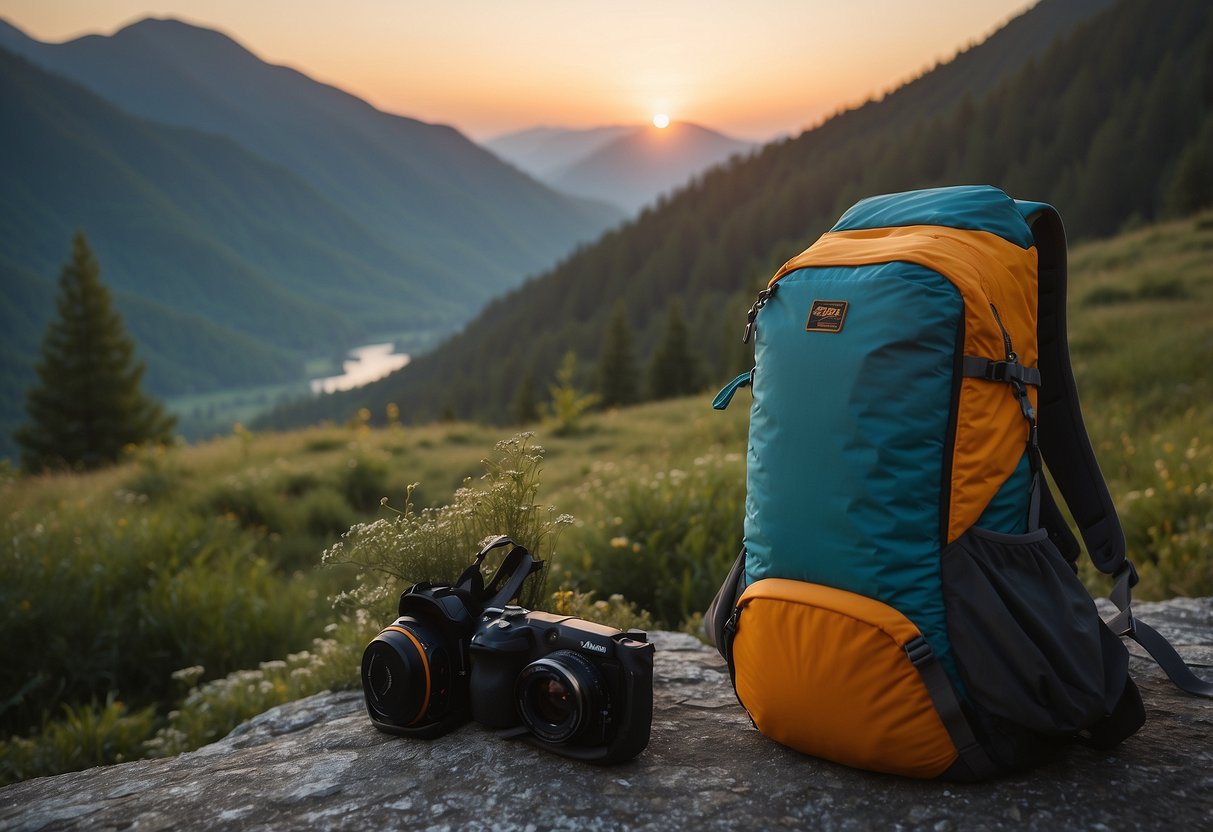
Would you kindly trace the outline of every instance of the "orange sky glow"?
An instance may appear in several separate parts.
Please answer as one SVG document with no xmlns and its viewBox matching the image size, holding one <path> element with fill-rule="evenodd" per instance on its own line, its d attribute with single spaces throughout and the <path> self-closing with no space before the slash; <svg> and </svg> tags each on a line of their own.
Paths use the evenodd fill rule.
<svg viewBox="0 0 1213 832">
<path fill-rule="evenodd" d="M 884 92 L 982 38 L 1033 4 L 1033 0 L 938 0 L 926 5 L 893 0 L 755 0 L 746 4 L 719 0 L 628 0 L 591 4 L 546 0 L 446 0 L 440 3 L 405 0 L 353 0 L 344 4 L 303 0 L 0 0 L 0 16 L 40 41 L 60 41 L 92 33 L 108 34 L 144 16 L 174 17 L 226 32 L 266 61 L 285 64 L 365 98 L 379 108 L 430 122 L 451 124 L 477 140 L 536 125 L 579 127 L 650 122 L 657 112 L 757 141 L 800 132 L 832 113 Z"/>
</svg>

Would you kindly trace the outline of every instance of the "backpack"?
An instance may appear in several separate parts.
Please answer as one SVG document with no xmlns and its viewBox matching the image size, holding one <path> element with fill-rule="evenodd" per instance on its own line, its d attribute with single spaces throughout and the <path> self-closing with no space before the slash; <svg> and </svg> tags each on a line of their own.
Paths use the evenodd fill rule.
<svg viewBox="0 0 1213 832">
<path fill-rule="evenodd" d="M 1108 749 L 1134 733 L 1146 718 L 1120 635 L 1136 638 L 1184 690 L 1213 697 L 1213 686 L 1196 678 L 1166 641 L 1131 614 L 1130 590 L 1137 580 L 1115 509 L 1086 434 L 1069 360 L 1065 320 L 1066 246 L 1060 215 L 1046 204 L 1013 200 L 993 186 L 960 186 L 872 197 L 856 204 L 817 242 L 780 268 L 749 311 L 743 340 L 755 339 L 755 367 L 722 389 L 713 406 L 723 410 L 739 387 L 752 387 L 743 550 L 705 618 L 705 627 L 726 660 L 737 697 L 760 732 L 794 749 L 855 767 L 921 778 L 977 780 L 1031 766 L 1060 744 L 1077 741 Z M 1113 576 L 1116 617 L 1105 625 L 1076 573 L 1080 547 L 1042 473 L 1046 464 L 1096 567 Z"/>
</svg>

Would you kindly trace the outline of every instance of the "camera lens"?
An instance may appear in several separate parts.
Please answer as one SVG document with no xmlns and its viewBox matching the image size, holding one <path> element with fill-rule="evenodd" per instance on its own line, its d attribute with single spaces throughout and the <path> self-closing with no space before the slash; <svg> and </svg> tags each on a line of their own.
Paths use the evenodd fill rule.
<svg viewBox="0 0 1213 832">
<path fill-rule="evenodd" d="M 570 650 L 560 650 L 527 665 L 519 675 L 516 690 L 520 715 L 531 731 L 543 740 L 555 743 L 570 741 L 601 725 L 601 717 L 606 708 L 605 686 L 599 669 L 582 655 Z"/>
<path fill-rule="evenodd" d="M 420 723 L 427 714 L 434 718 L 441 716 L 438 712 L 445 703 L 447 682 L 450 677 L 449 659 L 440 641 L 423 623 L 406 616 L 386 628 L 367 646 L 362 659 L 362 675 L 364 691 L 368 705 L 379 719 L 387 723 L 405 727 Z"/>
</svg>

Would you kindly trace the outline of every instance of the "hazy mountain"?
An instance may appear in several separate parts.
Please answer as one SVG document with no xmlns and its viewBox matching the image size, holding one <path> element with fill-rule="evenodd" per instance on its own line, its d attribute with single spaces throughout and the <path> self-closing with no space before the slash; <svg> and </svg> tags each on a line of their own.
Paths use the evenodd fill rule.
<svg viewBox="0 0 1213 832">
<path fill-rule="evenodd" d="M 0 246 L 0 348 L 0 430 L 20 419 L 42 331 L 53 310 L 54 284 L 76 228 L 85 230 L 148 367 L 148 385 L 158 395 L 300 379 L 304 357 L 335 354 L 370 337 L 437 336 L 452 331 L 494 297 L 550 263 L 622 216 L 615 208 L 555 193 L 450 129 L 380 112 L 357 98 L 286 68 L 266 64 L 224 35 L 175 21 L 145 20 L 108 37 L 90 36 L 62 44 L 41 44 L 0 20 Z M 11 450 L 5 428 L 0 455 Z"/>
<path fill-rule="evenodd" d="M 175 20 L 145 19 L 108 36 L 91 35 L 61 44 L 39 43 L 7 25 L 0 28 L 0 44 L 59 74 L 71 78 L 133 114 L 169 124 L 195 128 L 231 138 L 249 150 L 296 174 L 395 252 L 400 272 L 430 283 L 471 309 L 554 261 L 578 242 L 591 238 L 620 217 L 608 207 L 558 195 L 493 156 L 453 129 L 379 111 L 360 99 L 289 68 L 267 64 L 226 35 Z"/>
<path fill-rule="evenodd" d="M 638 355 L 648 356 L 661 333 L 672 299 L 683 304 L 702 376 L 722 383 L 749 366 L 753 355 L 739 343 L 745 310 L 779 264 L 805 248 L 858 199 L 874 194 L 961 183 L 991 183 L 1020 198 L 1048 201 L 1059 207 L 1072 240 L 1113 233 L 1125 225 L 1213 203 L 1213 135 L 1213 5 L 1204 0 L 1122 0 L 1118 3 L 1044 0 L 979 45 L 888 95 L 702 177 L 701 181 L 493 304 L 459 336 L 392 376 L 362 390 L 282 408 L 265 422 L 282 426 L 347 416 L 359 405 L 379 414 L 386 402 L 398 402 L 409 419 L 423 421 L 451 411 L 458 417 L 506 422 L 523 379 L 529 375 L 541 389 L 567 349 L 580 357 L 583 389 L 594 386 L 593 372 L 615 302 L 622 303 L 631 318 Z"/>
<path fill-rule="evenodd" d="M 755 146 L 751 143 L 740 141 L 700 126 L 687 123 L 673 123 L 663 129 L 645 125 L 613 139 L 582 158 L 544 179 L 561 192 L 608 201 L 632 213 L 653 202 L 660 195 L 686 184 L 695 176 L 737 154 L 745 153 Z"/>
<path fill-rule="evenodd" d="M 577 196 L 609 202 L 630 214 L 655 201 L 658 196 L 688 183 L 694 176 L 734 155 L 752 150 L 754 145 L 693 124 L 676 122 L 663 129 L 645 125 L 604 127 L 585 130 L 567 130 L 543 127 L 504 135 L 485 144 L 491 150 L 560 191 Z"/>
<path fill-rule="evenodd" d="M 537 178 L 542 180 L 581 160 L 613 139 L 636 130 L 637 126 L 617 126 L 577 129 L 554 127 L 538 127 L 507 133 L 483 142 L 484 146 L 498 156 Z"/>
</svg>

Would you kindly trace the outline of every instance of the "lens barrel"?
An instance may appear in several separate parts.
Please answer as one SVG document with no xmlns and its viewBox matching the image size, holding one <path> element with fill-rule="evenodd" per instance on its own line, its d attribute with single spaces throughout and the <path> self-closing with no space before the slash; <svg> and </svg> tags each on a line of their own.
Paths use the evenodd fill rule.
<svg viewBox="0 0 1213 832">
<path fill-rule="evenodd" d="M 516 698 L 520 715 L 531 731 L 539 738 L 552 743 L 570 742 L 591 731 L 600 729 L 607 706 L 606 688 L 600 670 L 581 654 L 571 650 L 558 650 L 527 665 L 519 674 L 516 686 Z"/>
<path fill-rule="evenodd" d="M 402 618 L 383 630 L 367 647 L 363 655 L 361 673 L 367 704 L 373 716 L 386 723 L 402 727 L 414 726 L 441 717 L 447 704 L 450 675 L 450 660 L 441 640 L 423 623 L 411 618 Z"/>
</svg>

